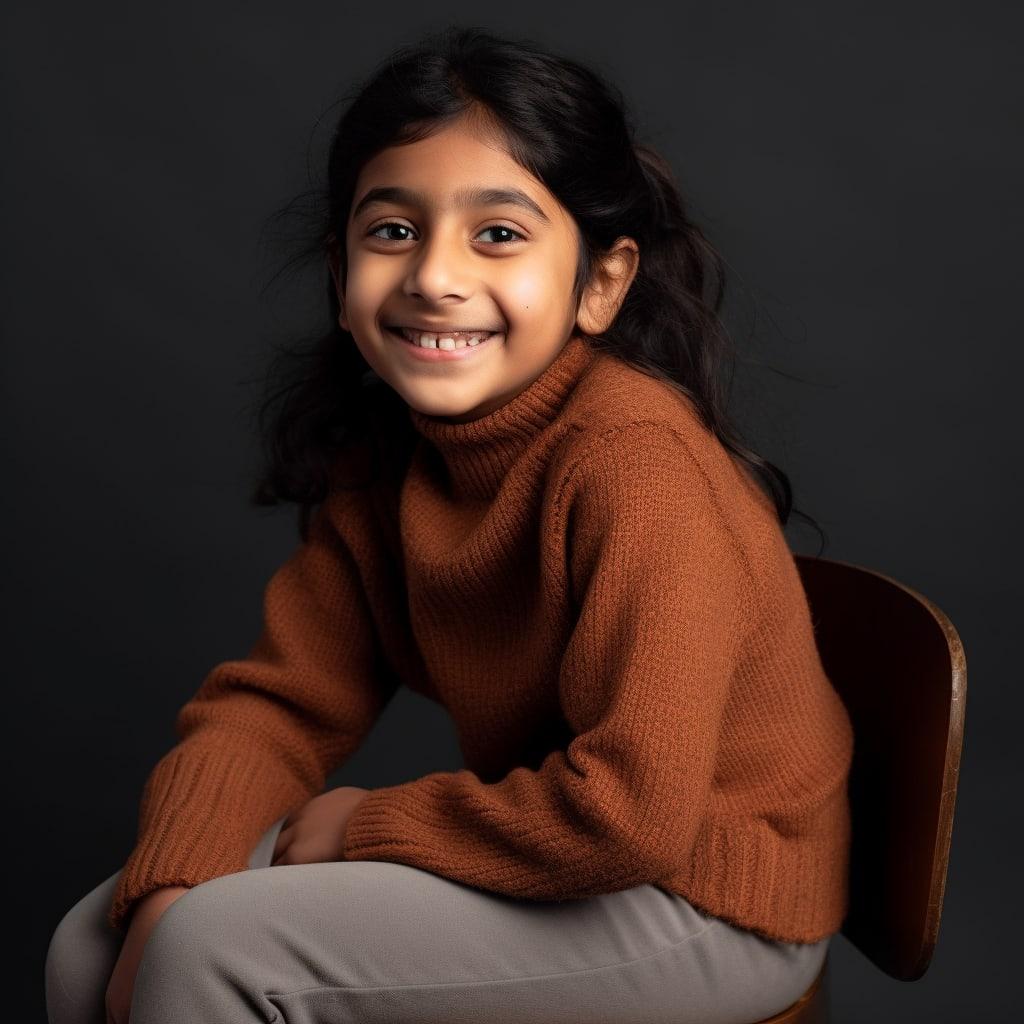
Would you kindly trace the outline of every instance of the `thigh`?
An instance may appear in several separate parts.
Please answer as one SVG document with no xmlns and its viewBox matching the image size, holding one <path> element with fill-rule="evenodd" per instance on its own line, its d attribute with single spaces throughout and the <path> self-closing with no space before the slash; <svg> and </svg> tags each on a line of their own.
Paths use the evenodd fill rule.
<svg viewBox="0 0 1024 1024">
<path fill-rule="evenodd" d="M 211 1011 L 256 1021 L 332 1024 L 356 1020 L 364 1024 L 468 1024 L 486 1016 L 494 1024 L 577 1024 L 657 1024 L 741 1024 L 766 1017 L 792 1003 L 813 979 L 825 955 L 827 940 L 812 946 L 773 942 L 703 913 L 679 896 L 650 885 L 575 901 L 523 901 L 488 892 L 399 863 L 364 861 L 268 866 L 276 831 L 271 830 L 254 856 L 251 870 L 218 877 L 191 889 L 166 910 L 146 946 L 133 1005 L 141 1020 L 198 1019 Z"/>
</svg>

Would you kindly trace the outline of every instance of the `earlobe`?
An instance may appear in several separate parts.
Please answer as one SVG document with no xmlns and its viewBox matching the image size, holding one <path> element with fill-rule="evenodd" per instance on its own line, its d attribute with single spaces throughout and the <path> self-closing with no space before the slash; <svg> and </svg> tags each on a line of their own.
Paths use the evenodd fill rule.
<svg viewBox="0 0 1024 1024">
<path fill-rule="evenodd" d="M 577 317 L 577 325 L 586 334 L 599 335 L 608 329 L 615 319 L 638 269 L 639 253 L 635 241 L 627 237 L 622 237 L 601 261 L 594 278 L 585 289 Z"/>
<path fill-rule="evenodd" d="M 349 329 L 346 312 L 346 305 L 343 295 L 338 295 L 340 308 L 337 320 L 339 325 L 343 330 L 348 331 Z"/>
<path fill-rule="evenodd" d="M 610 318 L 606 324 L 602 308 L 604 304 L 600 293 L 588 286 L 582 298 L 577 316 L 577 325 L 584 334 L 593 336 L 600 335 L 610 323 Z"/>
<path fill-rule="evenodd" d="M 340 290 L 338 276 L 340 257 L 337 240 L 333 232 L 330 232 L 327 237 L 326 244 L 326 260 L 336 291 Z"/>
<path fill-rule="evenodd" d="M 339 302 L 340 308 L 338 322 L 342 329 L 349 331 L 346 315 L 344 293 L 339 281 L 340 252 L 339 244 L 336 236 L 332 230 L 328 235 L 326 241 L 327 254 L 326 260 Z"/>
</svg>

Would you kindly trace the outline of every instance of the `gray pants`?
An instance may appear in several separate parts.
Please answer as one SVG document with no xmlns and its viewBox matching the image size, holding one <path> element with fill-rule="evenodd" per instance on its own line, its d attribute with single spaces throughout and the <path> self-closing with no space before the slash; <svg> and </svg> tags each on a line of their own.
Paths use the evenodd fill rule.
<svg viewBox="0 0 1024 1024">
<path fill-rule="evenodd" d="M 748 1024 L 776 1013 L 795 1001 L 814 979 L 826 955 L 829 938 L 813 944 L 775 942 L 729 924 L 652 885 L 569 901 L 521 901 L 481 890 L 402 864 L 362 861 L 269 866 L 282 818 L 270 826 L 251 855 L 247 869 L 196 885 L 167 908 L 148 939 L 135 980 L 130 1024 L 480 1024 L 733 1024 Z M 105 990 L 123 939 L 105 921 L 119 871 L 90 891 L 63 916 L 51 937 L 44 966 L 48 1024 L 105 1024 Z"/>
</svg>

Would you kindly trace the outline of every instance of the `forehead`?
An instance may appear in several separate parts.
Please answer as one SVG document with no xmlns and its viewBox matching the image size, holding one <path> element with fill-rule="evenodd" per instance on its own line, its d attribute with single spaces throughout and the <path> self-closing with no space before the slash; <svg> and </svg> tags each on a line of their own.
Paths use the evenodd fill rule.
<svg viewBox="0 0 1024 1024">
<path fill-rule="evenodd" d="M 437 212 L 444 210 L 454 211 L 504 203 L 513 205 L 543 221 L 554 222 L 559 204 L 546 186 L 512 159 L 498 141 L 461 126 L 452 125 L 416 142 L 389 147 L 374 156 L 361 170 L 354 189 L 351 219 L 379 203 L 396 203 Z"/>
</svg>

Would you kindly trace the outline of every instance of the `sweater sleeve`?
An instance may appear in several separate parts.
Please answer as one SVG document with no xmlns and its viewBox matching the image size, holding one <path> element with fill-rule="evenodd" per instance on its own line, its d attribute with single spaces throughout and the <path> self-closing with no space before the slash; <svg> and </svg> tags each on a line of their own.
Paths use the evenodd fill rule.
<svg viewBox="0 0 1024 1024">
<path fill-rule="evenodd" d="M 356 750 L 398 685 L 390 673 L 375 677 L 375 633 L 353 555 L 331 520 L 331 497 L 315 510 L 307 537 L 270 579 L 264 590 L 262 632 L 245 658 L 222 662 L 211 669 L 193 697 L 178 710 L 174 728 L 179 741 L 153 768 L 142 790 L 136 842 L 119 876 L 106 920 L 114 928 L 123 929 L 135 900 L 155 888 L 170 885 L 192 886 L 217 876 L 244 870 L 258 840 L 269 825 L 322 791 L 327 775 Z"/>
<path fill-rule="evenodd" d="M 498 781 L 486 784 L 470 769 L 430 773 L 416 780 L 371 791 L 348 820 L 344 858 L 396 861 L 516 898 L 567 899 L 620 890 L 668 877 L 687 866 L 710 795 L 722 716 L 753 593 L 753 576 L 717 503 L 717 493 L 683 439 L 669 427 L 642 422 L 604 435 L 565 473 L 557 500 L 564 519 L 569 588 L 578 614 L 562 657 L 557 683 L 561 708 L 574 736 L 565 748 L 549 753 L 536 770 L 518 765 Z"/>
</svg>

